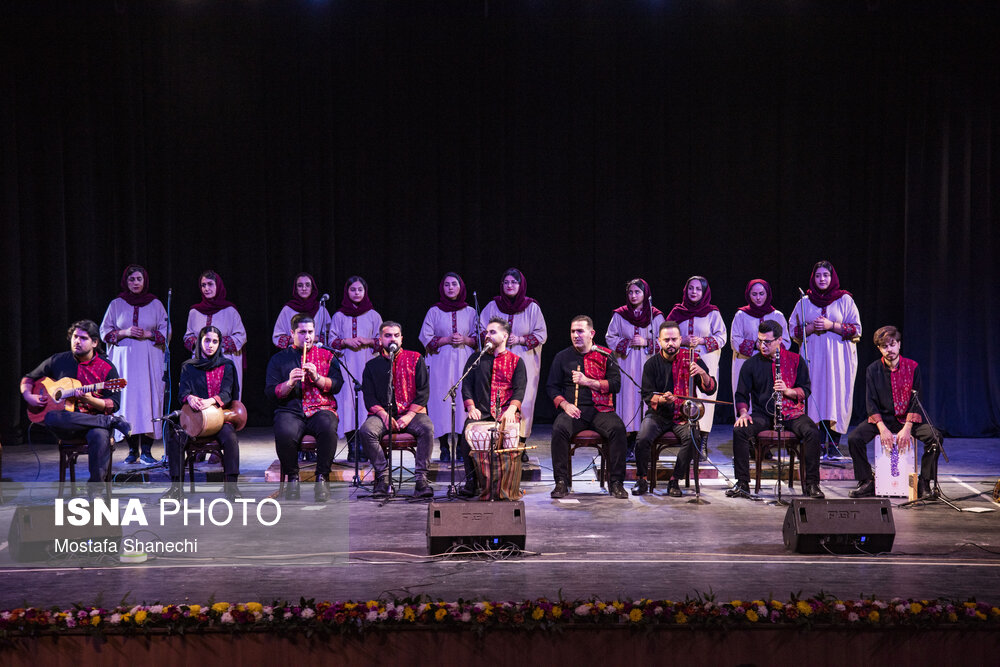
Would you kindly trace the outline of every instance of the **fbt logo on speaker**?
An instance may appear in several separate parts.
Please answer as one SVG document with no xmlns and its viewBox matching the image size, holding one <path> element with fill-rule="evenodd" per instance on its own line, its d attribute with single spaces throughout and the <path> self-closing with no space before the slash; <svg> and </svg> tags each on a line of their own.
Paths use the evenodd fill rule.
<svg viewBox="0 0 1000 667">
<path fill-rule="evenodd" d="M 251 525 L 272 526 L 281 520 L 281 505 L 273 498 L 265 498 L 259 501 L 251 498 L 239 498 L 232 501 L 218 498 L 206 503 L 204 498 L 192 503 L 187 500 L 161 499 L 156 514 L 160 526 L 166 525 L 168 521 L 182 520 L 184 525 L 247 526 Z M 58 497 L 55 501 L 55 526 L 62 526 L 131 526 L 150 526 L 145 509 L 138 498 L 129 498 L 123 507 L 118 499 L 88 498 L 75 498 L 67 500 Z"/>
</svg>

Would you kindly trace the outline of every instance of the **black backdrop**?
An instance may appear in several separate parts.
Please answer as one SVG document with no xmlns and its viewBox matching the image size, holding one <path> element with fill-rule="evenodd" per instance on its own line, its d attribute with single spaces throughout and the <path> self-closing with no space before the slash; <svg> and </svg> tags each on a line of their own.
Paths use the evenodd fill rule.
<svg viewBox="0 0 1000 667">
<path fill-rule="evenodd" d="M 144 263 L 160 298 L 173 286 L 174 366 L 184 357 L 180 338 L 201 269 L 220 271 L 249 329 L 246 399 L 255 424 L 269 421 L 261 389 L 273 322 L 299 270 L 313 272 L 335 307 L 347 275 L 363 274 L 379 313 L 402 322 L 410 348 L 444 271 L 458 270 L 485 305 L 507 266 L 520 266 L 550 325 L 545 361 L 568 342 L 568 319 L 589 312 L 603 332 L 629 278 L 645 276 L 663 310 L 678 299 L 686 276 L 706 274 L 728 324 L 752 276 L 771 280 L 779 307 L 788 313 L 815 260 L 830 259 L 859 304 L 864 328 L 860 367 L 876 358 L 870 334 L 885 322 L 902 326 L 905 353 L 919 360 L 929 381 L 925 398 L 941 426 L 954 435 L 985 435 L 1000 432 L 1000 343 L 993 226 L 997 219 L 1000 59 L 992 45 L 999 24 L 992 3 L 868 2 L 547 1 L 97 0 L 5 4 L 0 23 L 0 172 L 2 180 L 3 356 L 0 409 L 6 443 L 23 420 L 16 379 L 46 355 L 64 347 L 63 328 L 77 317 L 101 319 L 126 262 Z M 728 351 L 721 371 L 722 395 L 729 395 Z M 855 421 L 863 406 L 863 370 L 856 392 Z M 547 402 L 539 401 L 539 421 L 552 417 Z"/>
</svg>

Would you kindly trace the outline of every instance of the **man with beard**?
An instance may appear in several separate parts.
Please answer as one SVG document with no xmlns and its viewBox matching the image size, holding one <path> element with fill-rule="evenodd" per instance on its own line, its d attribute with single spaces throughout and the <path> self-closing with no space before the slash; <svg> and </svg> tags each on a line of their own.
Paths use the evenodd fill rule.
<svg viewBox="0 0 1000 667">
<path fill-rule="evenodd" d="M 637 481 L 632 490 L 633 495 L 640 496 L 648 492 L 647 472 L 650 462 L 651 444 L 666 431 L 672 431 L 682 445 L 677 457 L 673 473 L 668 483 L 668 494 L 674 497 L 682 497 L 678 480 L 687 470 L 693 457 L 696 446 L 689 423 L 674 421 L 688 389 L 689 377 L 694 376 L 696 386 L 702 393 L 711 394 L 715 392 L 716 382 L 709 374 L 708 366 L 698 357 L 697 352 L 689 348 L 680 349 L 681 335 L 679 325 L 673 321 L 665 321 L 660 326 L 658 336 L 660 351 L 644 363 L 642 377 L 642 399 L 650 408 L 642 422 L 636 442 Z"/>
</svg>

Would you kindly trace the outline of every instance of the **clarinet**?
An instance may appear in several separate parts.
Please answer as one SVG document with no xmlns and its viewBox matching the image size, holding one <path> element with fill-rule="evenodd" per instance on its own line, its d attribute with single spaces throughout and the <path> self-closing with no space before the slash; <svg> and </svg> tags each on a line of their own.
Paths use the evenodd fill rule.
<svg viewBox="0 0 1000 667">
<path fill-rule="evenodd" d="M 782 413 L 783 393 L 775 389 L 773 393 L 774 407 L 774 430 L 779 430 L 779 425 L 783 420 Z M 781 348 L 780 343 L 773 359 L 775 366 L 775 384 L 781 381 L 780 352 Z"/>
</svg>

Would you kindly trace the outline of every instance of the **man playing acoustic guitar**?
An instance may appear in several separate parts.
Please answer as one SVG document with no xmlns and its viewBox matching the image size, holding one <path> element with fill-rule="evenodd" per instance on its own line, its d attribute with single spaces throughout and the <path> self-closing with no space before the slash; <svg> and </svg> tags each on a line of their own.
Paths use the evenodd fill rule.
<svg viewBox="0 0 1000 667">
<path fill-rule="evenodd" d="M 113 390 L 103 385 L 117 379 L 122 384 L 115 366 L 103 355 L 98 352 L 99 332 L 96 323 L 90 320 L 80 320 L 72 324 L 67 331 L 71 351 L 54 354 L 21 379 L 20 392 L 29 406 L 29 416 L 44 413 L 43 424 L 59 439 L 85 438 L 88 445 L 88 460 L 91 483 L 108 482 L 110 467 L 110 431 L 115 429 L 127 437 L 132 429 L 126 420 L 113 414 L 119 407 L 120 388 Z M 66 398 L 65 405 L 41 385 L 56 383 L 65 378 L 77 380 L 84 385 L 100 384 L 102 388 Z"/>
</svg>

